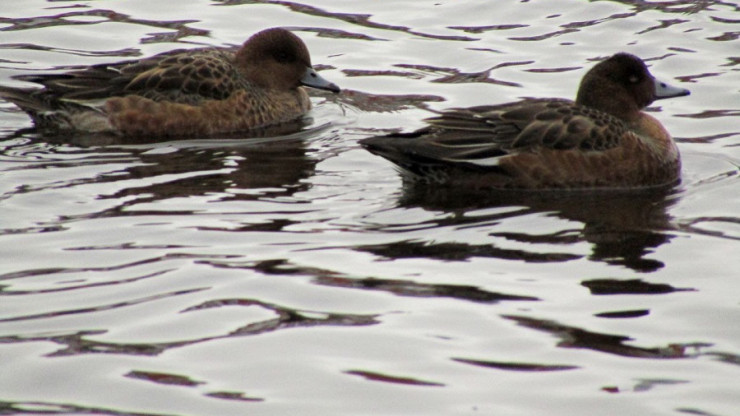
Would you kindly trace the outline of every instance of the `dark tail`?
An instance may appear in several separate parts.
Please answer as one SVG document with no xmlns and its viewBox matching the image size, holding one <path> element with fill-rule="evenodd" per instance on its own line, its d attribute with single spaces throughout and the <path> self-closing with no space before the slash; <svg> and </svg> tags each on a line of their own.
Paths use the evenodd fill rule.
<svg viewBox="0 0 740 416">
<path fill-rule="evenodd" d="M 40 89 L 28 88 L 17 88 L 4 86 L 0 86 L 0 96 L 1 98 L 14 104 L 24 111 L 33 116 L 33 115 L 52 110 L 51 104 Z"/>
</svg>

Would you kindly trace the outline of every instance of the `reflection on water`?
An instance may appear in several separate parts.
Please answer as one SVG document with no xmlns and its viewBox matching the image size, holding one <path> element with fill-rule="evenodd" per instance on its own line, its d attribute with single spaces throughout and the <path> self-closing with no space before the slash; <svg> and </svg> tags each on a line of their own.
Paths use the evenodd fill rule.
<svg viewBox="0 0 740 416">
<path fill-rule="evenodd" d="M 177 8 L 166 2 L 65 2 L 30 0 L 9 5 L 0 19 L 0 84 L 19 85 L 13 76 L 133 58 L 193 45 L 236 45 L 261 28 L 280 24 L 293 30 L 309 45 L 315 66 L 344 88 L 339 96 L 312 92 L 313 112 L 296 124 L 243 136 L 156 142 L 107 136 L 38 136 L 25 114 L 0 101 L 0 390 L 0 414 L 208 415 L 223 414 L 542 414 L 564 415 L 623 414 L 733 414 L 738 407 L 737 290 L 739 133 L 737 99 L 736 4 L 721 1 L 691 2 L 599 1 L 509 2 L 496 8 L 479 2 L 382 2 L 185 1 Z M 358 148 L 358 139 L 395 130 L 414 130 L 432 110 L 512 101 L 525 96 L 572 96 L 583 72 L 593 61 L 621 50 L 646 58 L 653 72 L 693 90 L 688 99 L 649 109 L 677 138 L 684 162 L 683 183 L 674 189 L 628 194 L 491 193 L 417 187 L 403 183 L 390 164 Z"/>
<path fill-rule="evenodd" d="M 582 285 L 588 288 L 593 295 L 608 295 L 631 294 L 665 294 L 680 291 L 693 290 L 688 288 L 676 288 L 670 285 L 666 284 L 653 283 L 645 282 L 640 279 L 619 280 L 615 279 L 593 279 L 582 282 Z"/>
<path fill-rule="evenodd" d="M 616 355 L 643 358 L 685 358 L 689 356 L 686 351 L 686 347 L 708 347 L 712 344 L 701 344 L 681 345 L 671 344 L 663 347 L 645 348 L 626 345 L 625 342 L 632 340 L 630 337 L 597 333 L 563 325 L 554 322 L 523 317 L 511 316 L 504 317 L 516 321 L 519 325 L 551 333 L 561 339 L 557 346 L 567 348 L 585 348 Z"/>
<path fill-rule="evenodd" d="M 412 242 L 403 242 L 395 248 L 397 254 L 384 250 L 390 257 L 427 256 L 436 258 L 464 260 L 473 256 L 485 256 L 530 262 L 554 262 L 569 261 L 581 257 L 559 252 L 542 252 L 537 245 L 545 244 L 555 247 L 586 241 L 593 246 L 590 259 L 628 267 L 636 271 L 649 272 L 664 267 L 662 262 L 646 258 L 654 249 L 670 240 L 670 235 L 666 233 L 672 226 L 666 210 L 675 202 L 671 189 L 629 193 L 569 193 L 490 192 L 448 189 L 430 189 L 408 183 L 405 187 L 403 195 L 399 202 L 401 206 L 409 208 L 418 207 L 432 211 L 443 210 L 458 213 L 445 219 L 440 225 L 455 226 L 478 223 L 492 224 L 513 217 L 540 214 L 556 216 L 583 225 L 577 228 L 559 229 L 551 233 L 505 232 L 493 232 L 489 235 L 533 246 L 534 250 L 530 252 L 522 250 L 506 250 L 490 245 L 448 244 L 434 245 L 423 245 Z M 498 212 L 487 215 L 464 215 L 467 211 L 509 206 L 518 208 L 514 211 Z"/>
</svg>

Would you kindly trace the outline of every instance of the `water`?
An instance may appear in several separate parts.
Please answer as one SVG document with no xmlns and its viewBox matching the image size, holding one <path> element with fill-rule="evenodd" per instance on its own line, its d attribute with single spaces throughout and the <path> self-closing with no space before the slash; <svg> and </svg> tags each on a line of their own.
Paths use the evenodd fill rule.
<svg viewBox="0 0 740 416">
<path fill-rule="evenodd" d="M 119 1 L 29 1 L 5 3 L 0 20 L 0 83 L 12 85 L 12 75 L 144 56 L 180 47 L 237 44 L 266 26 L 287 26 L 304 39 L 321 74 L 344 88 L 342 95 L 315 94 L 311 123 L 299 133 L 274 139 L 203 139 L 147 143 L 91 137 L 43 138 L 28 130 L 30 119 L 6 102 L 0 107 L 0 414 L 215 415 L 247 414 L 356 415 L 366 414 L 735 415 L 740 408 L 739 211 L 740 117 L 737 2 L 554 1 L 526 2 L 313 1 L 309 4 L 272 1 Z M 434 109 L 506 102 L 526 96 L 571 97 L 591 61 L 623 50 L 647 58 L 654 75 L 692 90 L 692 96 L 659 102 L 650 108 L 676 138 L 683 157 L 683 184 L 666 194 L 499 199 L 489 195 L 404 188 L 391 164 L 358 148 L 358 139 L 396 129 L 414 129 Z"/>
</svg>

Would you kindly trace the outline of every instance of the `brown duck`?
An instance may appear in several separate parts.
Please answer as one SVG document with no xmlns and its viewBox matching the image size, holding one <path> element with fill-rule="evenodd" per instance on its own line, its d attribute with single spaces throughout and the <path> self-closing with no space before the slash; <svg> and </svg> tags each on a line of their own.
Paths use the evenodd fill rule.
<svg viewBox="0 0 740 416">
<path fill-rule="evenodd" d="M 626 53 L 618 53 L 594 66 L 582 79 L 575 102 L 563 99 L 526 99 L 515 103 L 448 110 L 428 120 L 429 126 L 414 132 L 367 138 L 360 142 L 366 149 L 395 163 L 409 179 L 419 182 L 476 188 L 522 189 L 629 189 L 671 185 L 680 179 L 680 157 L 677 147 L 664 127 L 653 117 L 641 111 L 655 100 L 688 95 L 688 90 L 670 86 L 654 79 L 641 59 Z"/>
<path fill-rule="evenodd" d="M 299 119 L 312 105 L 302 85 L 339 93 L 339 88 L 318 75 L 312 67 L 308 50 L 300 38 L 285 29 L 273 28 L 259 32 L 247 40 L 240 49 L 208 48 L 170 51 L 141 60 L 97 65 L 61 74 L 29 75 L 16 77 L 22 80 L 42 84 L 43 89 L 0 87 L 0 96 L 14 103 L 30 115 L 38 128 L 56 133 L 71 132 L 111 132 L 128 136 L 152 136 L 157 137 L 207 135 L 245 131 Z"/>
</svg>

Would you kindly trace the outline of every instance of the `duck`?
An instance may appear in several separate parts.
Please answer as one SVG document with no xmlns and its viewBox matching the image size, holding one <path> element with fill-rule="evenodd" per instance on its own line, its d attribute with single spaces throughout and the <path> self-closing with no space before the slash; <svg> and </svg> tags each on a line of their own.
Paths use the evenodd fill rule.
<svg viewBox="0 0 740 416">
<path fill-rule="evenodd" d="M 370 152 L 392 161 L 409 182 L 466 189 L 559 190 L 581 190 L 640 189 L 671 186 L 680 181 L 681 161 L 677 146 L 663 124 L 642 110 L 656 100 L 689 95 L 689 91 L 658 80 L 651 74 L 643 60 L 631 54 L 620 52 L 597 63 L 582 78 L 574 101 L 560 98 L 526 98 L 516 102 L 445 110 L 426 120 L 426 126 L 409 133 L 394 133 L 360 140 L 360 145 Z"/>
<path fill-rule="evenodd" d="M 172 137 L 177 136 L 206 136 L 247 131 L 288 122 L 301 118 L 312 107 L 304 86 L 339 93 L 341 88 L 322 77 L 313 69 L 307 47 L 299 37 L 284 28 L 269 28 L 252 35 L 240 48 L 221 48 L 215 47 L 173 50 L 139 60 L 89 66 L 64 73 L 16 76 L 20 80 L 40 84 L 44 88 L 21 88 L 0 86 L 0 96 L 11 102 L 30 115 L 37 129 L 49 133 L 110 133 L 126 136 Z"/>
</svg>

